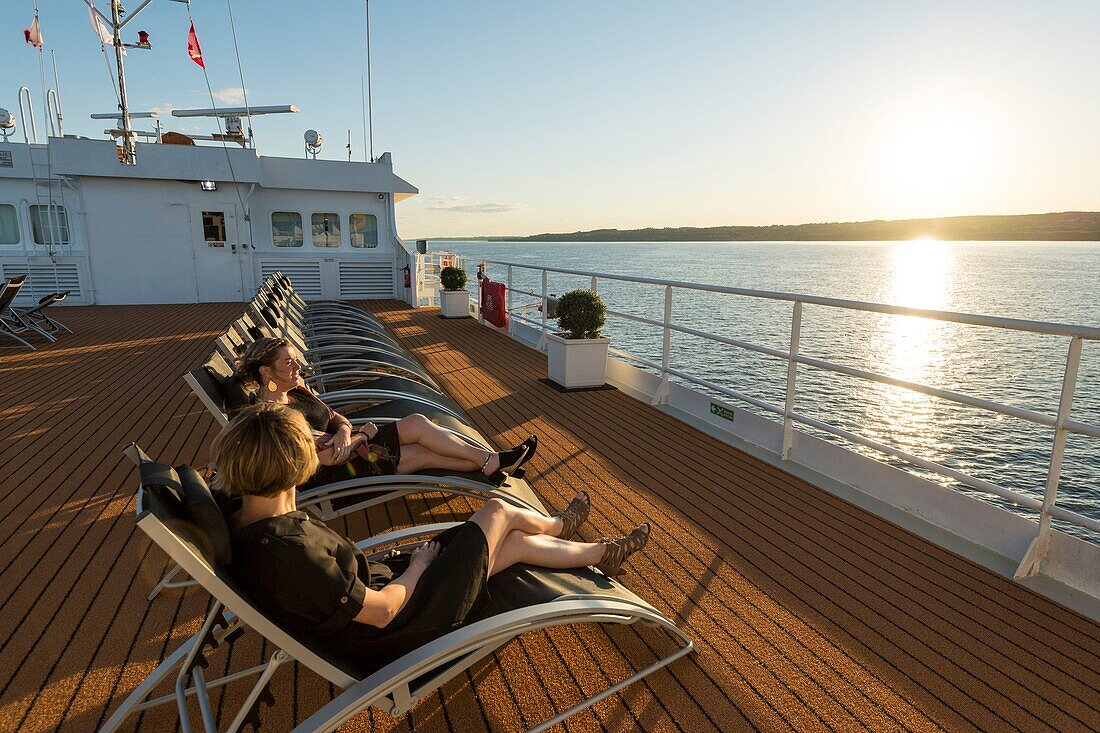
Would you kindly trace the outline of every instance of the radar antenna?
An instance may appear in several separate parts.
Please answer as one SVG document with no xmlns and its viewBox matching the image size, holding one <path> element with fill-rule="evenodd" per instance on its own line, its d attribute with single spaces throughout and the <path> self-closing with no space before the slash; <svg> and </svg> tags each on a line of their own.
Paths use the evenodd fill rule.
<svg viewBox="0 0 1100 733">
<path fill-rule="evenodd" d="M 323 146 L 323 139 L 320 133 L 313 129 L 309 129 L 304 133 L 305 151 L 307 156 L 311 156 L 315 161 Z"/>
</svg>

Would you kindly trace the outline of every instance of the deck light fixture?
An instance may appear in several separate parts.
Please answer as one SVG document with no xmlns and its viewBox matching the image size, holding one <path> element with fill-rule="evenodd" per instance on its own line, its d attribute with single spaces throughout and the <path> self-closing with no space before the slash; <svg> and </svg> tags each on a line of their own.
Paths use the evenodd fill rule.
<svg viewBox="0 0 1100 733">
<path fill-rule="evenodd" d="M 217 185 L 215 181 L 200 181 L 200 186 L 201 190 L 211 192 L 217 190 Z"/>
</svg>

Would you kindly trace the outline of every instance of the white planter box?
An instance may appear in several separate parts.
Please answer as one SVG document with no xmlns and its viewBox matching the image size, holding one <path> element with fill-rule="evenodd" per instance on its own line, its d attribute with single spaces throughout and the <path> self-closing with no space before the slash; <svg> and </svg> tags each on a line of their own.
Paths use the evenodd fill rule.
<svg viewBox="0 0 1100 733">
<path fill-rule="evenodd" d="M 554 334 L 547 334 L 548 376 L 554 382 L 568 389 L 601 386 L 605 384 L 607 356 L 610 338 L 590 339 L 567 339 Z"/>
<path fill-rule="evenodd" d="M 440 291 L 441 315 L 445 318 L 464 318 L 470 316 L 470 306 L 469 291 L 465 290 L 449 291 L 444 290 Z"/>
</svg>

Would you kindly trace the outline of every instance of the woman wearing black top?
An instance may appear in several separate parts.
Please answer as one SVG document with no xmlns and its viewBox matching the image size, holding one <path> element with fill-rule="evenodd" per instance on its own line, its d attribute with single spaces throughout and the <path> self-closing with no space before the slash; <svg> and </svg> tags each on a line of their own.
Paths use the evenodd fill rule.
<svg viewBox="0 0 1100 733">
<path fill-rule="evenodd" d="M 410 555 L 389 556 L 382 562 L 372 562 L 348 540 L 296 508 L 296 484 L 313 474 L 318 461 L 310 428 L 300 413 L 278 404 L 264 403 L 244 408 L 214 441 L 215 488 L 241 498 L 241 508 L 229 517 L 233 535 L 232 573 L 252 601 L 278 623 L 344 656 L 369 655 L 376 667 L 477 618 L 487 608 L 486 579 L 511 565 L 522 563 L 562 569 L 594 565 L 610 576 L 618 573 L 627 557 L 645 546 L 651 528 L 645 523 L 624 537 L 587 544 L 570 539 L 589 515 L 589 496 L 581 492 L 564 512 L 550 518 L 514 507 L 498 499 L 490 500 L 466 522 L 442 533 Z"/>
<path fill-rule="evenodd" d="M 472 446 L 418 413 L 380 426 L 368 421 L 357 430 L 353 429 L 350 421 L 327 406 L 302 380 L 299 353 L 286 339 L 264 338 L 252 343 L 239 361 L 235 373 L 245 390 L 255 386 L 258 401 L 285 404 L 303 414 L 314 432 L 321 467 L 307 485 L 318 485 L 362 475 L 409 473 L 430 469 L 470 472 L 481 471 L 489 482 L 499 486 L 508 472 L 527 462 L 537 449 L 537 438 L 533 436 L 523 443 L 507 451 L 498 453 Z"/>
</svg>

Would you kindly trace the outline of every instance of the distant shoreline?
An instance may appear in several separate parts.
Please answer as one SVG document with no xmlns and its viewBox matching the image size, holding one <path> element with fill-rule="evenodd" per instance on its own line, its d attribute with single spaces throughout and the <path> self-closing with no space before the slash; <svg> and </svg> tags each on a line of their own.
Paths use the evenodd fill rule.
<svg viewBox="0 0 1100 733">
<path fill-rule="evenodd" d="M 748 242 L 783 241 L 893 241 L 925 238 L 948 241 L 1100 241 L 1100 212 L 1062 212 L 1056 213 L 998 216 L 966 216 L 907 220 L 822 223 L 790 225 L 654 228 L 628 230 L 608 229 L 509 237 L 432 237 L 438 241 L 559 242 L 661 242 L 743 241 Z"/>
</svg>

